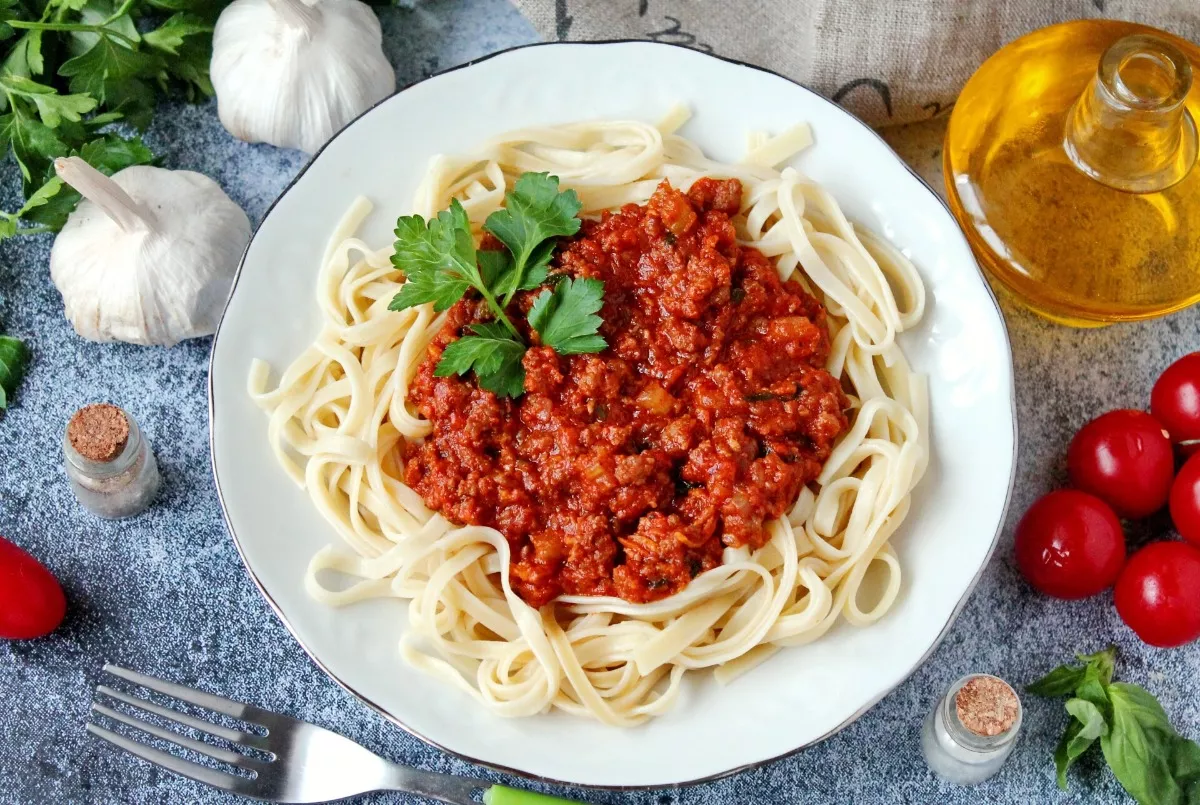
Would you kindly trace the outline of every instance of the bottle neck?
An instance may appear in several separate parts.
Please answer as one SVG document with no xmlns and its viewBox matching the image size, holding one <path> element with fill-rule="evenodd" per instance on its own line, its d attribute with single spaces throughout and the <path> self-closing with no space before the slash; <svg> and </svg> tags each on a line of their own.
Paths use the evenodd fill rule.
<svg viewBox="0 0 1200 805">
<path fill-rule="evenodd" d="M 1183 179 L 1197 162 L 1197 130 L 1185 104 L 1192 83 L 1192 67 L 1187 57 L 1169 41 L 1153 35 L 1137 34 L 1120 39 L 1103 54 L 1097 73 L 1069 113 L 1063 146 L 1069 158 L 1081 171 L 1104 184 L 1122 191 L 1141 193 L 1159 192 Z"/>
</svg>

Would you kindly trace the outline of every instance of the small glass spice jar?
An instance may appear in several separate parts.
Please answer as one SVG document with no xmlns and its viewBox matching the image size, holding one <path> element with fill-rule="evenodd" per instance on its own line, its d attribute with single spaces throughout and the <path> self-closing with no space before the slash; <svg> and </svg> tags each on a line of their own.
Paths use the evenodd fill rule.
<svg viewBox="0 0 1200 805">
<path fill-rule="evenodd" d="M 105 403 L 85 406 L 73 415 L 64 433 L 63 448 L 66 470 L 75 496 L 84 507 L 100 517 L 115 519 L 132 516 L 142 511 L 153 501 L 160 484 L 160 477 L 154 455 L 133 418 L 117 406 Z"/>
<path fill-rule="evenodd" d="M 995 775 L 1011 753 L 1021 726 L 1022 708 L 1019 697 L 1010 685 L 997 677 L 984 674 L 972 674 L 959 679 L 952 685 L 924 721 L 921 738 L 922 750 L 931 769 L 942 778 L 961 785 L 976 785 Z"/>
</svg>

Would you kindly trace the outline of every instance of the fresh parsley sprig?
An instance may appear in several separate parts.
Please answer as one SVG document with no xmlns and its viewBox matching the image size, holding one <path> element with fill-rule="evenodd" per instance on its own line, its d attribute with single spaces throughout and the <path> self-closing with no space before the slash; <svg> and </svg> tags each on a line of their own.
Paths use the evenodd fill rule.
<svg viewBox="0 0 1200 805">
<path fill-rule="evenodd" d="M 0 213 L 0 238 L 58 230 L 81 197 L 56 178 L 53 169 L 54 158 L 77 155 L 109 175 L 130 165 L 150 163 L 154 156 L 134 132 L 146 128 L 160 96 L 178 88 L 189 100 L 213 94 L 208 75 L 213 25 L 226 0 L 0 0 L 0 152 L 11 152 L 22 175 L 25 204 L 17 210 Z M 115 122 L 126 126 L 121 133 L 108 128 Z"/>
<path fill-rule="evenodd" d="M 1046 697 L 1070 696 L 1065 705 L 1071 719 L 1054 755 L 1059 787 L 1066 790 L 1069 766 L 1098 740 L 1105 760 L 1119 782 L 1140 805 L 1189 805 L 1200 802 L 1200 745 L 1178 734 L 1161 706 L 1151 694 L 1138 685 L 1112 681 L 1116 654 L 1115 646 L 1089 655 L 1076 655 L 1080 663 L 1060 666 L 1027 687 L 1027 692 Z"/>
<path fill-rule="evenodd" d="M 501 396 L 516 397 L 523 393 L 525 374 L 521 361 L 528 346 L 507 311 L 516 292 L 536 289 L 546 282 L 557 238 L 572 235 L 579 231 L 581 204 L 573 190 L 560 191 L 558 178 L 545 173 L 524 173 L 506 195 L 506 206 L 488 216 L 483 227 L 505 245 L 509 252 L 476 249 L 467 214 L 459 200 L 427 222 L 419 214 L 398 218 L 392 263 L 405 274 L 406 283 L 388 306 L 393 311 L 429 303 L 440 313 L 458 301 L 471 289 L 480 294 L 496 321 L 471 324 L 469 332 L 447 346 L 434 372 L 439 378 L 474 372 L 481 387 Z M 530 327 L 537 332 L 541 343 L 563 355 L 600 352 L 607 344 L 598 333 L 604 288 L 601 280 L 563 278 L 536 298 L 527 318 Z"/>
<path fill-rule="evenodd" d="M 545 281 L 557 237 L 570 236 L 577 233 L 581 225 L 577 215 L 582 206 L 574 191 L 559 192 L 559 179 L 546 174 L 525 173 L 516 182 L 512 191 L 506 194 L 506 207 L 490 214 L 483 226 L 507 247 L 513 256 L 513 266 L 499 279 L 497 291 L 505 308 L 518 290 L 534 290 Z"/>
<path fill-rule="evenodd" d="M 596 314 L 603 305 L 604 285 L 602 281 L 590 278 L 571 279 L 567 278 L 559 281 L 551 292 L 545 292 L 538 296 L 528 314 L 528 322 L 538 332 L 543 345 L 551 347 L 561 355 L 595 353 L 603 350 L 607 344 L 597 332 L 603 320 Z"/>
</svg>

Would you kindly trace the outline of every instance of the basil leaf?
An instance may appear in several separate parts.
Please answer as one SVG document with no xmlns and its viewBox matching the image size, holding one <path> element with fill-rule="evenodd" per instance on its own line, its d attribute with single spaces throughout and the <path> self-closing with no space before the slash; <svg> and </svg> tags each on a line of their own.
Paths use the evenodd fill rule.
<svg viewBox="0 0 1200 805">
<path fill-rule="evenodd" d="M 1067 790 L 1067 771 L 1074 761 L 1091 747 L 1095 740 L 1108 732 L 1109 728 L 1104 716 L 1098 707 L 1091 702 L 1080 698 L 1073 698 L 1066 702 L 1066 709 L 1075 719 L 1069 725 L 1055 753 L 1055 762 L 1059 789 Z"/>
<path fill-rule="evenodd" d="M 1186 802 L 1183 789 L 1173 772 L 1172 761 L 1177 753 L 1176 744 L 1180 739 L 1157 700 L 1141 687 L 1126 683 L 1112 683 L 1106 690 L 1112 706 L 1112 721 L 1109 733 L 1101 738 L 1101 747 L 1107 763 L 1122 786 L 1141 805 L 1180 805 Z M 1179 751 L 1181 766 L 1191 770 L 1195 755 L 1186 751 Z"/>
<path fill-rule="evenodd" d="M 1172 748 L 1170 761 L 1172 773 L 1180 785 L 1184 788 L 1186 796 L 1185 801 L 1191 805 L 1200 805 L 1200 744 L 1177 735 Z"/>
<path fill-rule="evenodd" d="M 1092 654 L 1077 654 L 1076 657 L 1087 666 L 1095 666 L 1098 677 L 1104 685 L 1111 684 L 1115 667 L 1116 651 L 1116 646 L 1110 646 L 1106 649 Z"/>
<path fill-rule="evenodd" d="M 1105 671 L 1099 664 L 1089 663 L 1084 670 L 1083 679 L 1077 687 L 1075 692 L 1077 697 L 1089 701 L 1107 714 L 1110 710 L 1110 704 L 1107 692 L 1108 684 L 1104 681 Z M 1111 670 L 1108 676 L 1111 680 Z"/>
<path fill-rule="evenodd" d="M 1026 691 L 1034 695 L 1050 698 L 1071 695 L 1082 682 L 1084 677 L 1085 668 L 1072 665 L 1063 665 L 1056 668 L 1041 678 L 1025 686 Z"/>
</svg>

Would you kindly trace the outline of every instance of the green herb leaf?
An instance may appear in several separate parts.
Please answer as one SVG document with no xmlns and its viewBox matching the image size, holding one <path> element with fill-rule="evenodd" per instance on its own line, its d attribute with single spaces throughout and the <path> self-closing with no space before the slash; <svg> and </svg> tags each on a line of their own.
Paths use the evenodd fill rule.
<svg viewBox="0 0 1200 805">
<path fill-rule="evenodd" d="M 1058 695 L 1074 682 L 1076 695 L 1065 704 L 1073 718 L 1055 752 L 1055 762 L 1060 787 L 1066 788 L 1066 774 L 1070 764 L 1098 738 L 1106 761 L 1118 781 L 1140 805 L 1200 805 L 1200 744 L 1178 735 L 1162 707 L 1152 695 L 1137 685 L 1112 681 L 1115 658 L 1115 647 L 1094 654 L 1077 656 L 1084 666 L 1063 666 L 1029 686 L 1029 690 L 1040 695 Z"/>
<path fill-rule="evenodd" d="M 559 193 L 557 177 L 526 173 L 506 196 L 506 208 L 490 214 L 484 226 L 509 249 L 477 251 L 468 215 L 458 199 L 429 222 L 416 215 L 398 218 L 392 263 L 405 274 L 405 283 L 388 306 L 393 311 L 429 303 L 439 312 L 458 302 L 470 288 L 478 292 L 496 320 L 471 326 L 471 333 L 448 345 L 434 373 L 442 377 L 474 372 L 481 387 L 503 396 L 518 397 L 524 390 L 524 372 L 521 361 L 527 346 L 506 312 L 514 292 L 538 287 L 545 279 L 557 236 L 577 233 L 579 201 L 573 192 Z M 529 325 L 539 332 L 542 343 L 563 355 L 604 350 L 606 343 L 597 333 L 602 320 L 595 314 L 603 304 L 603 283 L 595 279 L 565 280 L 536 299 L 528 315 Z"/>
<path fill-rule="evenodd" d="M 214 20 L 227 3 L 227 0 L 148 0 L 147 4 L 153 8 L 176 12 L 188 12 Z"/>
<path fill-rule="evenodd" d="M 1116 646 L 1110 646 L 1104 650 L 1091 654 L 1077 654 L 1076 656 L 1079 661 L 1090 667 L 1094 666 L 1099 680 L 1105 685 L 1111 684 L 1115 668 Z"/>
<path fill-rule="evenodd" d="M 160 94 L 175 85 L 184 89 L 189 99 L 213 90 L 208 76 L 212 28 L 227 0 L 0 0 L 0 39 L 9 39 L 0 60 L 0 150 L 10 150 L 22 174 L 25 204 L 15 212 L 0 213 L 0 239 L 17 234 L 59 229 L 78 201 L 78 193 L 53 181 L 52 161 L 57 157 L 78 154 L 107 172 L 151 161 L 151 154 L 138 140 L 126 147 L 116 145 L 126 138 L 99 129 L 118 120 L 137 130 L 147 126 Z M 101 154 L 91 142 L 103 137 Z M 37 226 L 20 228 L 21 222 Z"/>
<path fill-rule="evenodd" d="M 573 189 L 559 193 L 559 178 L 545 173 L 527 173 L 521 176 L 505 198 L 505 207 L 490 214 L 483 227 L 507 246 L 514 257 L 513 269 L 495 291 L 507 304 L 517 290 L 537 288 L 546 279 L 546 269 L 554 250 L 553 238 L 574 235 L 582 225 L 577 216 L 582 205 Z"/>
<path fill-rule="evenodd" d="M 19 107 L 13 105 L 10 112 L 0 116 L 0 140 L 8 143 L 21 171 L 28 192 L 41 185 L 36 180 L 48 173 L 54 157 L 69 155 L 69 148 L 55 133 L 55 131 L 38 120 L 20 111 Z"/>
<path fill-rule="evenodd" d="M 1108 687 L 1104 680 L 1104 670 L 1095 663 L 1090 663 L 1085 667 L 1083 678 L 1075 692 L 1076 696 L 1091 703 L 1106 713 L 1110 711 L 1110 704 L 1107 692 Z M 1108 678 L 1111 679 L 1111 670 Z"/>
<path fill-rule="evenodd" d="M 53 87 L 36 82 L 27 77 L 16 75 L 0 76 L 0 87 L 11 102 L 14 96 L 25 99 L 35 106 L 43 123 L 50 128 L 57 128 L 64 119 L 77 122 L 81 120 L 81 116 L 95 108 L 96 100 L 88 95 L 59 95 Z"/>
<path fill-rule="evenodd" d="M 1076 654 L 1077 659 L 1085 665 L 1061 665 L 1043 677 L 1026 686 L 1026 691 L 1035 695 L 1045 697 L 1058 697 L 1075 693 L 1079 687 L 1089 680 L 1097 681 L 1105 685 L 1111 682 L 1116 654 L 1116 648 L 1111 646 L 1105 650 L 1088 655 Z"/>
<path fill-rule="evenodd" d="M 603 304 L 604 282 L 590 278 L 566 278 L 557 283 L 553 291 L 545 291 L 537 297 L 528 315 L 528 322 L 539 334 L 543 345 L 551 347 L 561 355 L 601 352 L 608 344 L 598 333 L 602 320 L 597 314 Z"/>
<path fill-rule="evenodd" d="M 102 172 L 110 175 L 129 166 L 153 163 L 154 155 L 138 136 L 127 139 L 110 133 L 98 137 L 84 144 L 79 150 L 79 156 Z"/>
<path fill-rule="evenodd" d="M 44 70 L 44 60 L 42 54 L 42 44 L 43 32 L 39 30 L 30 30 L 24 32 L 14 45 L 0 66 L 0 70 L 14 76 L 27 77 L 34 75 L 40 75 Z"/>
<path fill-rule="evenodd" d="M 469 329 L 475 334 L 462 337 L 447 346 L 435 370 L 435 376 L 442 377 L 461 375 L 473 370 L 481 387 L 501 396 L 516 397 L 523 393 L 525 376 L 521 361 L 526 349 L 525 345 L 517 340 L 498 323 L 491 322 L 472 325 Z"/>
<path fill-rule="evenodd" d="M 29 351 L 22 341 L 8 336 L 0 336 L 0 409 L 7 409 L 8 401 L 23 378 L 29 358 Z"/>
<path fill-rule="evenodd" d="M 147 45 L 174 55 L 179 55 L 179 49 L 183 46 L 185 38 L 212 32 L 214 27 L 201 18 L 193 14 L 182 12 L 170 17 L 158 28 L 143 35 L 143 40 Z"/>
<path fill-rule="evenodd" d="M 101 172 L 110 175 L 132 165 L 147 164 L 153 161 L 153 155 L 139 138 L 124 139 L 115 134 L 105 134 L 84 144 L 77 154 Z M 61 228 L 76 205 L 80 197 L 77 191 L 65 184 L 56 176 L 52 176 L 31 196 L 17 214 L 26 221 L 54 230 Z"/>
<path fill-rule="evenodd" d="M 432 302 L 436 311 L 443 311 L 458 301 L 469 287 L 482 287 L 483 280 L 476 262 L 476 252 L 466 213 L 456 198 L 448 209 L 427 223 L 420 215 L 405 216 L 397 219 L 395 249 L 391 262 L 405 274 L 406 282 L 389 306 L 393 311 Z"/>
<path fill-rule="evenodd" d="M 1107 763 L 1122 786 L 1142 805 L 1164 805 L 1184 802 L 1184 791 L 1173 773 L 1172 760 L 1177 751 L 1175 745 L 1179 738 L 1156 699 L 1139 686 L 1126 683 L 1113 683 L 1107 687 L 1113 710 L 1113 721 L 1109 734 L 1101 739 L 1101 746 Z"/>
<path fill-rule="evenodd" d="M 512 265 L 512 259 L 508 252 L 497 250 L 486 250 L 477 252 L 476 256 L 483 282 L 489 287 L 495 287 L 497 280 L 508 272 Z"/>
<path fill-rule="evenodd" d="M 1058 697 L 1073 694 L 1077 686 L 1083 681 L 1085 668 L 1072 665 L 1063 665 L 1056 668 L 1041 678 L 1026 686 L 1026 691 L 1034 695 L 1045 697 Z"/>
<path fill-rule="evenodd" d="M 68 0 L 63 5 L 80 13 L 80 22 L 95 29 L 86 31 L 71 31 L 68 43 L 68 48 L 71 54 L 77 56 L 92 48 L 101 37 L 106 37 L 111 34 L 135 44 L 141 39 L 138 29 L 131 16 L 127 13 L 117 15 L 118 7 L 115 0 Z"/>
<path fill-rule="evenodd" d="M 1089 748 L 1100 737 L 1108 732 L 1108 725 L 1099 708 L 1091 702 L 1080 698 L 1072 698 L 1066 704 L 1066 709 L 1075 719 L 1069 725 L 1055 753 L 1058 786 L 1063 790 L 1067 790 L 1067 772 L 1071 764 Z"/>
<path fill-rule="evenodd" d="M 68 60 L 59 67 L 59 74 L 69 78 L 71 92 L 89 94 L 99 102 L 112 108 L 153 106 L 153 95 L 144 84 L 136 79 L 153 77 L 160 72 L 161 61 L 141 51 L 133 50 L 107 34 L 99 34 L 94 44 L 82 54 Z"/>
</svg>

